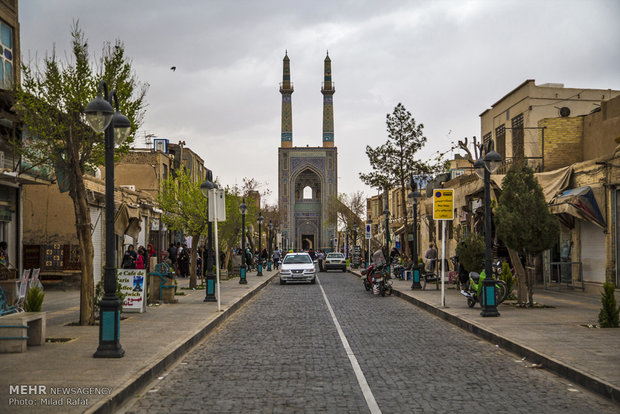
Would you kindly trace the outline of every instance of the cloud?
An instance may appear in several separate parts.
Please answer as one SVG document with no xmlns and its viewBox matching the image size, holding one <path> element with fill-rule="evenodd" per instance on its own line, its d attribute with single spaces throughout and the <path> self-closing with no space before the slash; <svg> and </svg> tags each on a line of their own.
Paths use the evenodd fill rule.
<svg viewBox="0 0 620 414">
<path fill-rule="evenodd" d="M 418 123 L 424 123 L 428 144 L 419 154 L 424 159 L 439 149 L 445 150 L 453 140 L 480 134 L 479 114 L 527 78 L 535 78 L 537 83 L 560 82 L 569 87 L 620 89 L 620 50 L 617 46 L 620 30 L 615 18 L 620 14 L 620 2 L 610 0 L 580 1 L 362 1 L 332 1 L 290 2 L 270 0 L 256 1 L 112 1 L 97 3 L 74 0 L 20 2 L 22 51 L 37 51 L 40 57 L 55 44 L 59 52 L 69 49 L 71 20 L 79 19 L 93 52 L 99 52 L 103 41 L 123 40 L 139 77 L 151 85 L 147 97 L 149 105 L 142 132 L 188 143 L 224 183 L 241 182 L 241 177 L 252 176 L 272 186 L 271 203 L 276 201 L 277 157 L 280 135 L 281 96 L 278 90 L 284 53 L 288 49 L 295 92 L 293 96 L 294 145 L 321 146 L 323 58 L 329 49 L 336 88 L 334 99 L 335 140 L 339 153 L 339 191 L 349 193 L 360 190 L 376 193 L 359 182 L 358 173 L 369 169 L 364 150 L 366 145 L 376 146 L 386 141 L 385 117 L 400 101 L 410 110 Z"/>
</svg>

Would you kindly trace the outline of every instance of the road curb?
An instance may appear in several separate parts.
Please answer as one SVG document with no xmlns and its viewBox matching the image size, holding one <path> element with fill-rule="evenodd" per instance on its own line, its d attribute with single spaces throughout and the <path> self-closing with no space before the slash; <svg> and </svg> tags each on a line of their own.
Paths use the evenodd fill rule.
<svg viewBox="0 0 620 414">
<path fill-rule="evenodd" d="M 90 409 L 84 412 L 96 414 L 104 414 L 113 413 L 120 407 L 130 398 L 148 384 L 154 380 L 163 372 L 171 366 L 188 352 L 210 333 L 224 322 L 265 287 L 279 274 L 276 273 L 268 278 L 254 289 L 250 291 L 238 301 L 222 312 L 213 320 L 205 326 L 201 328 L 183 343 L 176 348 L 172 350 L 163 358 L 146 369 L 135 377 L 124 384 L 105 401 L 101 401 Z"/>
<path fill-rule="evenodd" d="M 442 319 L 487 341 L 497 345 L 515 354 L 525 357 L 530 363 L 541 364 L 543 368 L 556 374 L 570 381 L 617 403 L 620 403 L 620 389 L 606 382 L 567 365 L 517 342 L 501 336 L 487 329 L 470 322 L 464 320 L 408 295 L 394 288 L 392 294 Z M 350 273 L 359 278 L 363 277 L 349 270 Z"/>
</svg>

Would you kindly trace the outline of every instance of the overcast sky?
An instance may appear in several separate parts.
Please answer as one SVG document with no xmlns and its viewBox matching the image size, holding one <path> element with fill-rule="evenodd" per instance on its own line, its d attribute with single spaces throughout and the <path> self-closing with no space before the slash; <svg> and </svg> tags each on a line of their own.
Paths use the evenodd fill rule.
<svg viewBox="0 0 620 414">
<path fill-rule="evenodd" d="M 70 50 L 70 31 L 73 20 L 78 18 L 92 53 L 99 54 L 104 41 L 122 40 L 140 80 L 149 83 L 147 114 L 135 143 L 142 147 L 144 134 L 186 142 L 224 184 L 241 183 L 242 177 L 253 177 L 272 188 L 271 204 L 277 201 L 277 151 L 280 141 L 282 58 L 288 49 L 295 91 L 292 97 L 294 146 L 322 146 L 322 96 L 320 92 L 325 54 L 329 49 L 336 92 L 334 96 L 335 141 L 339 154 L 339 192 L 350 193 L 360 190 L 372 195 L 377 192 L 359 182 L 358 173 L 370 170 L 364 146 L 376 146 L 386 142 L 385 117 L 401 101 L 424 128 L 429 143 L 419 155 L 423 158 L 450 147 L 451 141 L 480 134 L 479 114 L 526 79 L 535 79 L 537 84 L 551 82 L 564 83 L 566 87 L 620 89 L 620 0 L 558 1 L 462 1 L 337 1 L 261 1 L 59 0 L 21 0 L 20 9 L 22 56 L 42 56 L 55 46 L 58 55 Z"/>
</svg>

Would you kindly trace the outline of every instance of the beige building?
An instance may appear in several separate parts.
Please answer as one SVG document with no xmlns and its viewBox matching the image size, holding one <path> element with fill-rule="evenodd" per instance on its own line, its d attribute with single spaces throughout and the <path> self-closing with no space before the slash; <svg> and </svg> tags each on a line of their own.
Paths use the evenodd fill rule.
<svg viewBox="0 0 620 414">
<path fill-rule="evenodd" d="M 545 127 L 545 171 L 535 174 L 553 213 L 558 215 L 562 226 L 556 246 L 544 253 L 538 278 L 539 283 L 597 289 L 606 280 L 618 281 L 618 242 L 620 235 L 618 205 L 620 198 L 618 190 L 620 183 L 620 152 L 617 146 L 620 140 L 620 96 L 599 103 L 594 110 L 582 115 L 539 119 L 536 124 L 540 131 Z M 454 188 L 455 220 L 448 223 L 447 258 L 455 253 L 457 231 L 464 235 L 470 232 L 483 233 L 483 182 L 474 174 L 469 173 L 451 179 L 443 183 L 442 188 Z M 424 202 L 424 211 L 422 219 L 422 250 L 426 240 L 432 240 L 435 230 L 435 240 L 440 241 L 439 233 L 434 228 L 432 221 L 432 199 Z M 497 200 L 501 192 L 503 174 L 493 174 L 492 179 L 492 200 Z M 495 243 L 494 256 L 506 256 L 500 244 Z"/>
<path fill-rule="evenodd" d="M 79 286 L 81 275 L 79 246 L 75 226 L 75 216 L 73 203 L 68 192 L 60 192 L 56 183 L 45 185 L 24 185 L 23 190 L 24 197 L 23 210 L 24 215 L 23 226 L 23 249 L 24 255 L 23 264 L 24 268 L 41 268 L 41 281 L 46 285 L 58 284 L 64 287 Z M 153 210 L 155 206 L 151 197 L 146 193 L 133 191 L 117 186 L 115 190 L 115 202 L 117 211 L 122 208 L 123 214 L 116 215 L 115 230 L 117 236 L 117 266 L 121 262 L 125 239 L 129 235 L 137 240 L 145 240 L 146 227 L 140 218 L 159 216 Z M 94 284 L 101 280 L 105 259 L 105 182 L 98 178 L 85 174 L 84 179 L 90 212 L 91 230 L 94 253 L 93 263 Z"/>
<path fill-rule="evenodd" d="M 545 125 L 539 125 L 540 119 L 576 117 L 586 115 L 600 108 L 601 102 L 620 95 L 619 90 L 603 89 L 566 88 L 563 84 L 551 83 L 536 85 L 533 79 L 525 81 L 496 102 L 491 107 L 480 114 L 481 122 L 481 134 L 483 142 L 493 141 L 497 152 L 503 157 L 506 166 L 503 171 L 516 159 L 526 159 L 529 165 L 537 171 L 549 170 L 559 167 L 562 162 L 550 150 Z M 564 163 L 572 161 L 568 158 Z"/>
</svg>

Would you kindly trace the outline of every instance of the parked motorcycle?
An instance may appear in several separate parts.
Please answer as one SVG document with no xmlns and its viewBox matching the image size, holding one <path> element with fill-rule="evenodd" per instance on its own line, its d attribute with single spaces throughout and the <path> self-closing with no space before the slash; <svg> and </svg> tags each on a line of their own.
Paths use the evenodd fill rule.
<svg viewBox="0 0 620 414">
<path fill-rule="evenodd" d="M 469 280 L 467 285 L 461 292 L 467 299 L 467 303 L 470 308 L 473 308 L 477 302 L 480 302 L 482 307 L 481 299 L 483 282 L 486 277 L 485 273 L 483 270 L 481 273 L 471 272 L 469 274 Z M 495 280 L 495 302 L 497 306 L 505 300 L 508 295 L 507 286 L 505 282 L 501 280 Z"/>
<path fill-rule="evenodd" d="M 382 251 L 378 250 L 373 256 L 373 263 L 366 269 L 361 272 L 363 276 L 365 276 L 363 280 L 364 286 L 367 291 L 376 290 L 381 296 L 390 295 L 392 294 L 392 283 L 390 275 L 386 266 L 386 263 Z"/>
<path fill-rule="evenodd" d="M 403 279 L 403 272 L 404 266 L 401 265 L 397 259 L 393 261 L 392 262 L 391 268 L 392 270 L 393 278 L 398 279 Z"/>
</svg>

